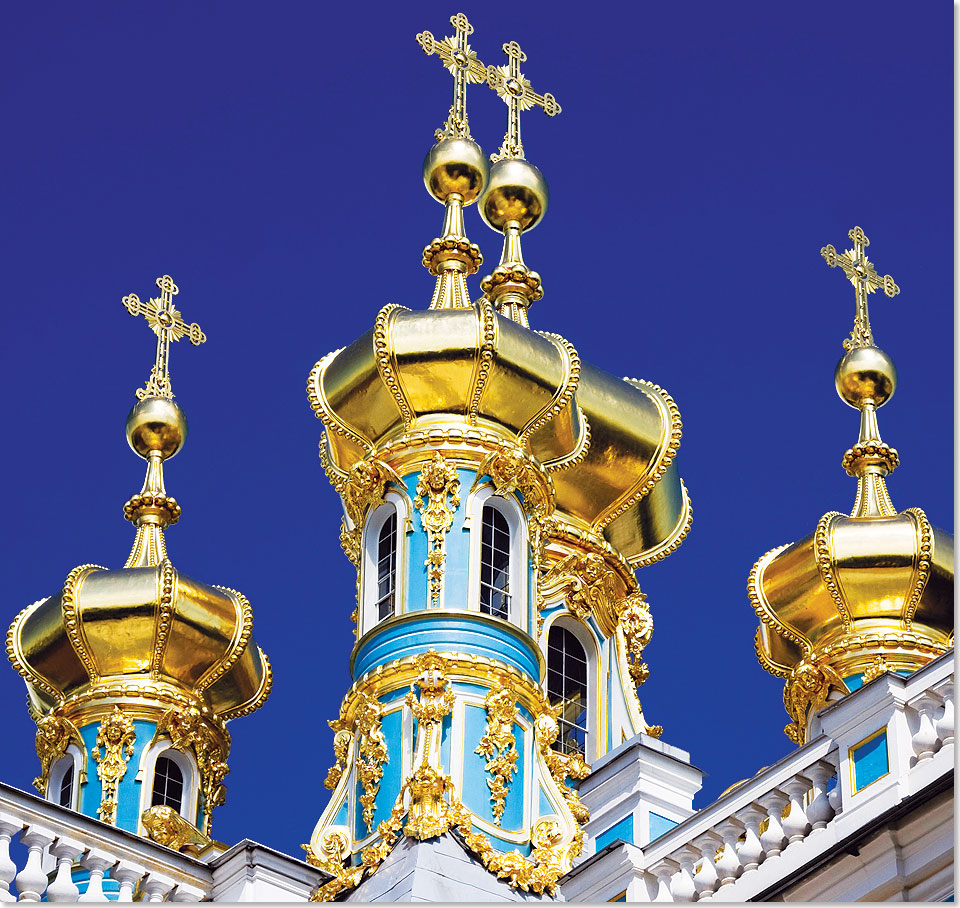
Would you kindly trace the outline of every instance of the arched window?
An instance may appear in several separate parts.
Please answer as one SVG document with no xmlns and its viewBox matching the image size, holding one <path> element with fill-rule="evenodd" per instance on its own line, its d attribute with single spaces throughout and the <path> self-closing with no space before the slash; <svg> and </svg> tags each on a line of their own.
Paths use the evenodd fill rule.
<svg viewBox="0 0 960 908">
<path fill-rule="evenodd" d="M 62 807 L 73 808 L 73 793 L 75 772 L 75 768 L 72 760 L 60 781 L 58 796 L 58 802 Z"/>
<path fill-rule="evenodd" d="M 154 782 L 151 806 L 167 805 L 180 813 L 182 808 L 183 798 L 183 773 L 175 761 L 165 756 L 159 756 L 156 761 L 154 771 Z"/>
<path fill-rule="evenodd" d="M 480 611 L 498 618 L 508 619 L 510 611 L 510 528 L 506 519 L 499 509 L 489 504 L 485 504 L 482 511 L 482 523 L 480 565 Z"/>
<path fill-rule="evenodd" d="M 377 595 L 375 606 L 377 621 L 383 621 L 395 613 L 397 552 L 397 515 L 394 509 L 389 517 L 383 522 L 378 535 L 376 568 L 377 574 Z"/>
<path fill-rule="evenodd" d="M 561 625 L 555 624 L 549 631 L 547 651 L 547 693 L 551 705 L 559 708 L 559 737 L 556 745 L 560 752 L 569 754 L 576 753 L 585 755 L 587 734 L 589 727 L 587 707 L 588 701 L 588 667 L 585 649 L 573 632 Z"/>
</svg>

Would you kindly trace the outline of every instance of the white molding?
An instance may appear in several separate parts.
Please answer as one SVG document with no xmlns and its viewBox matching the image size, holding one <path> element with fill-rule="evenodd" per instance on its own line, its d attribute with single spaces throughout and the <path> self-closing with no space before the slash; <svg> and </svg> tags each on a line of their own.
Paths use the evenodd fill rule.
<svg viewBox="0 0 960 908">
<path fill-rule="evenodd" d="M 68 768 L 72 767 L 74 771 L 71 798 L 71 802 L 67 807 L 72 810 L 78 810 L 80 791 L 81 785 L 86 781 L 83 769 L 83 754 L 75 744 L 69 744 L 65 753 L 51 768 L 48 778 L 46 793 L 46 800 L 59 805 L 60 787 L 64 776 Z"/>
<path fill-rule="evenodd" d="M 385 502 L 370 514 L 364 524 L 361 549 L 362 565 L 360 579 L 360 606 L 358 610 L 358 638 L 381 622 L 374 612 L 377 588 L 377 552 L 380 529 L 393 512 L 397 516 L 394 590 L 394 616 L 402 614 L 406 611 L 406 592 L 408 567 L 407 536 L 411 529 L 409 501 L 407 497 L 391 489 L 385 494 Z"/>
<path fill-rule="evenodd" d="M 156 760 L 161 756 L 168 757 L 176 763 L 183 775 L 183 798 L 179 814 L 189 822 L 197 826 L 200 781 L 199 774 L 193 754 L 174 749 L 168 739 L 151 742 L 142 753 L 135 781 L 141 784 L 140 799 L 138 814 L 138 831 L 141 835 L 145 833 L 139 818 L 152 804 Z"/>
<path fill-rule="evenodd" d="M 514 496 L 505 497 L 497 496 L 492 485 L 486 482 L 475 490 L 467 499 L 465 528 L 470 532 L 467 606 L 470 611 L 480 611 L 480 566 L 482 535 L 482 510 L 487 505 L 493 507 L 505 517 L 510 531 L 510 564 L 509 577 L 510 599 L 507 621 L 523 630 L 527 630 L 529 577 L 527 543 L 528 531 L 525 514 Z"/>
</svg>

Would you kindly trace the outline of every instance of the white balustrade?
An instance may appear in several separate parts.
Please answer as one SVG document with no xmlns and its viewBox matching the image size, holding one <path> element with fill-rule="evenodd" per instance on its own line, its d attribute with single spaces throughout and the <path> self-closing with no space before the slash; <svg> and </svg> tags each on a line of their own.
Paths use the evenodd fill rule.
<svg viewBox="0 0 960 908">
<path fill-rule="evenodd" d="M 931 692 L 926 692 L 909 704 L 918 713 L 918 727 L 912 738 L 911 744 L 919 762 L 930 758 L 936 753 L 938 738 L 933 719 L 933 713 L 940 704 L 939 700 Z"/>
<path fill-rule="evenodd" d="M 952 677 L 936 690 L 943 701 L 943 709 L 935 724 L 935 730 L 941 747 L 954 743 L 954 728 L 955 718 L 954 711 L 955 707 L 954 700 L 954 683 Z"/>
<path fill-rule="evenodd" d="M 767 811 L 765 830 L 760 835 L 760 841 L 767 859 L 779 855 L 786 841 L 782 825 L 783 812 L 790 799 L 778 790 L 774 790 L 758 798 L 758 804 Z"/>
<path fill-rule="evenodd" d="M 805 771 L 813 784 L 813 791 L 810 805 L 807 809 L 807 818 L 813 830 L 825 828 L 830 819 L 834 816 L 835 811 L 831 805 L 827 788 L 829 781 L 835 777 L 837 772 L 836 766 L 826 760 L 822 760 L 814 764 Z"/>
<path fill-rule="evenodd" d="M 79 898 L 78 902 L 104 902 L 108 900 L 103 888 L 104 874 L 114 866 L 117 860 L 105 852 L 98 849 L 91 849 L 83 856 L 82 863 L 90 872 L 90 876 L 86 890 Z"/>
<path fill-rule="evenodd" d="M 119 882 L 118 902 L 132 902 L 135 888 L 137 883 L 147 871 L 143 866 L 128 860 L 121 860 L 111 872 L 111 876 Z"/>
<path fill-rule="evenodd" d="M 10 891 L 10 885 L 14 880 L 18 869 L 10 857 L 10 845 L 12 837 L 22 830 L 23 824 L 14 817 L 4 813 L 0 813 L 0 901 L 16 901 L 15 897 Z"/>
<path fill-rule="evenodd" d="M 694 877 L 694 882 L 699 900 L 708 899 L 714 894 L 719 883 L 719 879 L 716 869 L 716 854 L 722 842 L 720 836 L 710 830 L 695 838 L 693 843 L 700 853 L 702 858 Z"/>
<path fill-rule="evenodd" d="M 79 841 L 65 836 L 60 836 L 50 848 L 50 852 L 57 861 L 56 877 L 47 887 L 46 898 L 48 902 L 65 902 L 70 903 L 77 902 L 79 894 L 79 888 L 72 878 L 73 863 L 85 852 L 85 845 Z"/>
<path fill-rule="evenodd" d="M 789 845 L 802 840 L 810 830 L 811 827 L 807 819 L 802 799 L 811 788 L 811 780 L 803 775 L 798 775 L 782 783 L 780 787 L 790 800 L 790 810 L 783 819 L 782 828 Z"/>
<path fill-rule="evenodd" d="M 174 880 L 162 874 L 150 873 L 141 884 L 141 888 L 147 897 L 144 901 L 153 902 L 162 902 L 167 894 L 174 888 L 175 884 Z"/>
<path fill-rule="evenodd" d="M 40 901 L 46 889 L 48 881 L 46 873 L 42 869 L 43 850 L 55 840 L 55 833 L 41 826 L 29 825 L 21 835 L 20 840 L 28 849 L 28 858 L 25 866 L 16 876 L 15 883 L 19 892 L 19 901 Z"/>
<path fill-rule="evenodd" d="M 739 856 L 743 874 L 756 869 L 765 854 L 759 837 L 759 826 L 767 816 L 767 811 L 756 803 L 752 803 L 736 814 L 737 819 L 744 825 L 744 839 L 739 848 Z"/>
<path fill-rule="evenodd" d="M 741 872 L 741 864 L 738 852 L 738 840 L 744 825 L 732 817 L 715 826 L 715 830 L 723 842 L 723 847 L 715 866 L 720 888 L 717 893 L 722 901 L 724 887 L 734 883 Z"/>
<path fill-rule="evenodd" d="M 653 899 L 656 902 L 670 902 L 674 901 L 671 891 L 670 885 L 671 879 L 680 866 L 673 860 L 669 858 L 664 858 L 651 868 L 651 872 L 655 878 L 657 883 L 656 893 Z"/>
</svg>

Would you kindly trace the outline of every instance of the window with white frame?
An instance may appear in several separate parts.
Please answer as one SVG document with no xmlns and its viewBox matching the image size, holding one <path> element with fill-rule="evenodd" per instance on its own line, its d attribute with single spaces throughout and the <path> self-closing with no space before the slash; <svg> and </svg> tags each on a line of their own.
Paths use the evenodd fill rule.
<svg viewBox="0 0 960 908">
<path fill-rule="evenodd" d="M 72 759 L 60 782 L 57 803 L 62 807 L 72 808 L 73 804 L 73 793 L 75 777 L 75 769 Z"/>
<path fill-rule="evenodd" d="M 46 797 L 49 801 L 71 809 L 76 809 L 78 790 L 81 779 L 81 756 L 78 748 L 71 744 L 65 755 L 51 767 L 46 792 Z"/>
<path fill-rule="evenodd" d="M 488 501 L 482 508 L 480 559 L 480 593 L 479 606 L 481 612 L 506 620 L 510 615 L 511 533 L 509 524 L 502 511 Z"/>
<path fill-rule="evenodd" d="M 376 599 L 374 605 L 375 618 L 378 622 L 392 616 L 396 609 L 397 531 L 397 514 L 394 508 L 380 528 L 377 538 L 376 563 Z"/>
<path fill-rule="evenodd" d="M 586 755 L 586 745 L 589 728 L 588 701 L 588 663 L 586 651 L 576 634 L 562 624 L 556 622 L 549 630 L 547 649 L 547 694 L 551 705 L 558 709 L 559 736 L 556 746 L 561 753 Z"/>
<path fill-rule="evenodd" d="M 169 806 L 179 813 L 182 812 L 184 796 L 184 780 L 183 773 L 175 761 L 167 756 L 158 756 L 154 768 L 153 792 L 151 798 L 151 806 Z"/>
</svg>

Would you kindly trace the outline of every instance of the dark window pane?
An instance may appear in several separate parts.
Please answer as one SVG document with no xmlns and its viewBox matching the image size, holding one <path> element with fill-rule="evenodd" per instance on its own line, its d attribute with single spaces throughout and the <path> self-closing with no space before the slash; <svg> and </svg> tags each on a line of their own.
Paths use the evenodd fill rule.
<svg viewBox="0 0 960 908">
<path fill-rule="evenodd" d="M 156 761 L 154 773 L 154 784 L 152 800 L 152 806 L 164 805 L 169 806 L 178 812 L 181 812 L 183 797 L 183 776 L 179 766 L 169 758 L 161 756 Z"/>
<path fill-rule="evenodd" d="M 549 633 L 547 649 L 547 666 L 548 670 L 547 687 L 548 698 L 553 706 L 559 709 L 558 725 L 560 731 L 556 747 L 563 753 L 584 753 L 588 723 L 587 708 L 587 673 L 586 654 L 575 634 L 563 626 L 554 625 Z"/>
<path fill-rule="evenodd" d="M 63 775 L 60 786 L 59 799 L 59 805 L 69 808 L 72 807 L 72 801 L 74 774 L 74 765 L 71 764 Z"/>
<path fill-rule="evenodd" d="M 506 518 L 497 508 L 491 505 L 485 505 L 482 511 L 481 555 L 480 572 L 480 612 L 504 619 L 509 618 L 510 598 L 509 584 L 510 562 L 510 530 Z"/>
<path fill-rule="evenodd" d="M 395 510 L 384 522 L 380 530 L 378 539 L 377 586 L 376 612 L 378 621 L 382 621 L 394 614 L 395 608 L 397 519 Z"/>
</svg>

